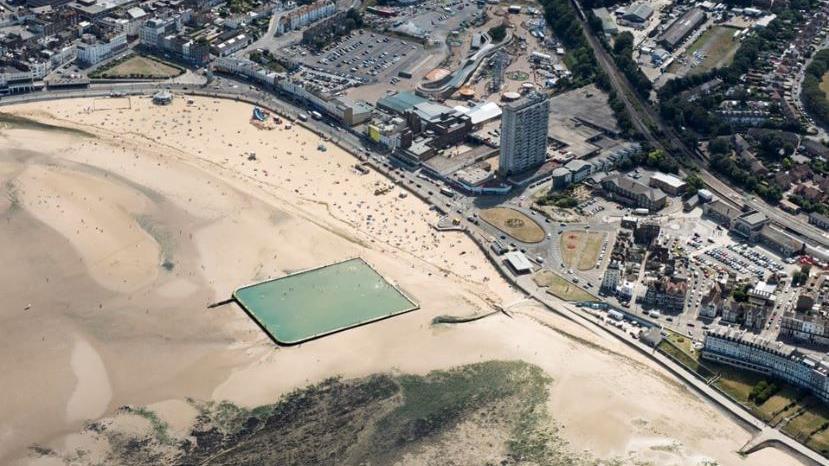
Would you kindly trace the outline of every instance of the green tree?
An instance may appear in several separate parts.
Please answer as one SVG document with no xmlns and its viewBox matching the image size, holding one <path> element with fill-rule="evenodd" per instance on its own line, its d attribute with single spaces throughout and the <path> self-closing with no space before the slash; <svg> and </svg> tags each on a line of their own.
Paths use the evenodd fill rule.
<svg viewBox="0 0 829 466">
<path fill-rule="evenodd" d="M 704 187 L 704 182 L 700 176 L 696 173 L 692 173 L 685 178 L 685 182 L 687 183 L 687 189 L 690 194 L 695 194 Z"/>
<path fill-rule="evenodd" d="M 488 33 L 494 43 L 498 43 L 504 40 L 506 36 L 506 25 L 502 23 L 502 24 L 493 27 L 489 29 Z"/>
<path fill-rule="evenodd" d="M 709 151 L 713 154 L 728 154 L 731 150 L 731 145 L 726 137 L 720 137 L 714 139 L 710 141 L 708 147 Z"/>
</svg>

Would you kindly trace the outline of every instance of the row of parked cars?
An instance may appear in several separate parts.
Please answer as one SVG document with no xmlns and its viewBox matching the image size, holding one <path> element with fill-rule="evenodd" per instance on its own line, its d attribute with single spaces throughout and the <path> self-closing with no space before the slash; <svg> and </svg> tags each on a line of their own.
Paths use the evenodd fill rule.
<svg viewBox="0 0 829 466">
<path fill-rule="evenodd" d="M 745 244 L 737 245 L 728 245 L 728 249 L 745 258 L 756 265 L 774 272 L 779 272 L 783 270 L 783 266 L 765 254 L 755 251 Z"/>
<path fill-rule="evenodd" d="M 746 273 L 750 273 L 756 276 L 760 279 L 763 279 L 765 275 L 765 268 L 753 265 L 737 255 L 730 252 L 726 248 L 719 247 L 705 252 L 706 255 L 726 265 L 737 272 Z"/>
</svg>

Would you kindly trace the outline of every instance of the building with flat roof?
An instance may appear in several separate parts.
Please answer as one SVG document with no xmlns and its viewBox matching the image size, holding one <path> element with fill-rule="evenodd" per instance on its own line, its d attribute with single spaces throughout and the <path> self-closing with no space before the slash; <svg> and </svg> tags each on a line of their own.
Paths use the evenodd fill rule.
<svg viewBox="0 0 829 466">
<path fill-rule="evenodd" d="M 428 101 L 428 100 L 410 91 L 405 91 L 389 95 L 377 101 L 377 107 L 383 110 L 399 115 L 403 115 L 417 105 Z"/>
<path fill-rule="evenodd" d="M 718 198 L 715 198 L 710 202 L 703 204 L 703 215 L 707 216 L 717 223 L 729 229 L 730 229 L 734 220 L 742 214 L 741 210 L 732 206 Z"/>
<path fill-rule="evenodd" d="M 542 165 L 546 158 L 549 112 L 549 97 L 537 92 L 532 92 L 522 99 L 505 105 L 502 113 L 499 166 L 499 175 L 505 178 L 513 174 L 522 172 Z"/>
<path fill-rule="evenodd" d="M 659 37 L 657 42 L 669 51 L 676 49 L 690 34 L 706 20 L 706 14 L 702 9 L 694 7 L 688 10 L 670 25 Z"/>
<path fill-rule="evenodd" d="M 90 66 L 98 63 L 113 56 L 127 47 L 127 36 L 125 32 L 121 32 L 102 39 L 100 39 L 90 34 L 85 34 L 81 42 L 77 44 L 76 49 L 78 64 L 82 66 Z"/>
<path fill-rule="evenodd" d="M 552 183 L 551 190 L 560 190 L 565 188 L 572 183 L 573 175 L 571 171 L 564 167 L 558 167 L 553 170 L 551 174 L 552 178 Z"/>
<path fill-rule="evenodd" d="M 756 211 L 750 211 L 741 215 L 734 220 L 731 228 L 732 232 L 745 238 L 751 241 L 755 241 L 758 237 L 763 227 L 769 223 L 768 219 L 763 213 Z"/>
<path fill-rule="evenodd" d="M 616 35 L 619 31 L 618 27 L 613 17 L 607 9 L 608 8 L 597 8 L 593 10 L 594 15 L 601 21 L 602 25 L 603 32 L 608 35 Z"/>
<path fill-rule="evenodd" d="M 629 177 L 618 174 L 606 176 L 601 182 L 602 189 L 607 193 L 609 198 L 623 204 L 639 208 L 646 208 L 652 211 L 657 211 L 665 207 L 667 203 L 667 196 L 661 190 L 654 188 L 650 188 Z"/>
<path fill-rule="evenodd" d="M 822 214 L 815 212 L 809 213 L 809 223 L 810 223 L 820 228 L 825 230 L 829 229 L 829 217 Z"/>
<path fill-rule="evenodd" d="M 470 117 L 472 126 L 479 127 L 485 123 L 499 118 L 502 114 L 501 106 L 494 102 L 486 102 L 470 108 L 470 107 L 459 105 L 453 108 L 457 111 L 466 114 Z"/>
<path fill-rule="evenodd" d="M 81 0 L 68 3 L 67 7 L 78 13 L 81 17 L 90 21 L 104 17 L 117 9 L 130 6 L 139 2 L 136 0 Z"/>
<path fill-rule="evenodd" d="M 583 160 L 576 160 L 572 160 L 563 166 L 572 173 L 572 182 L 575 183 L 579 182 L 591 175 L 593 166 L 589 163 Z"/>
<path fill-rule="evenodd" d="M 760 243 L 775 251 L 784 257 L 789 257 L 801 252 L 805 249 L 805 243 L 792 237 L 788 234 L 768 224 L 761 228 L 758 238 Z"/>
<path fill-rule="evenodd" d="M 524 254 L 519 251 L 510 251 L 503 255 L 507 263 L 516 273 L 520 274 L 524 274 L 528 273 L 532 271 L 532 264 L 527 258 Z"/>
<path fill-rule="evenodd" d="M 658 188 L 668 194 L 676 196 L 680 195 L 685 192 L 687 186 L 686 182 L 673 175 L 658 172 L 651 176 L 648 184 L 653 187 Z"/>
</svg>

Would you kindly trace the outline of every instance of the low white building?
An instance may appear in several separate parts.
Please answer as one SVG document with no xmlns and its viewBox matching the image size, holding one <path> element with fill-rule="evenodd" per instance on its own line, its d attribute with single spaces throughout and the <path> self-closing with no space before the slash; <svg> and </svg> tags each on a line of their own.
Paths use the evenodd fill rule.
<svg viewBox="0 0 829 466">
<path fill-rule="evenodd" d="M 278 20 L 277 29 L 278 33 L 283 34 L 303 27 L 317 20 L 333 15 L 336 11 L 336 4 L 330 0 L 319 0 L 311 4 L 305 5 L 285 14 Z"/>
<path fill-rule="evenodd" d="M 530 273 L 532 270 L 532 264 L 527 258 L 524 254 L 519 251 L 509 251 L 504 256 L 506 260 L 509 265 L 516 273 L 521 274 Z"/>
</svg>

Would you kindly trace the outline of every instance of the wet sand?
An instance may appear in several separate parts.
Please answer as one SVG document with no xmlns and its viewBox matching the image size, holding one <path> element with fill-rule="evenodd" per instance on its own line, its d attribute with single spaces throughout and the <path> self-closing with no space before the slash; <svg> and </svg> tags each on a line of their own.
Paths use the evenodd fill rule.
<svg viewBox="0 0 829 466">
<path fill-rule="evenodd" d="M 103 447 L 81 431 L 86 422 L 104 416 L 125 424 L 124 429 L 148 429 L 143 421 L 117 413 L 118 407 L 147 405 L 179 431 L 185 432 L 194 415 L 185 398 L 224 400 L 251 407 L 275 401 L 282 394 L 333 375 L 360 376 L 383 371 L 421 372 L 489 359 L 521 359 L 541 366 L 553 379 L 549 408 L 575 450 L 588 449 L 598 456 L 668 464 L 698 464 L 702 458 L 716 458 L 719 464 L 799 464 L 781 452 L 768 449 L 743 459 L 734 453 L 750 435 L 636 353 L 609 337 L 593 334 L 531 304 L 520 304 L 522 297 L 497 275 L 474 243 L 460 233 L 439 233 L 431 227 L 438 217 L 414 196 L 373 195 L 376 185 L 387 182 L 380 174 L 359 175 L 351 167 L 357 160 L 329 143 L 327 152 L 317 151 L 318 137 L 300 128 L 260 130 L 249 124 L 250 104 L 197 98 L 192 106 L 179 97 L 168 107 L 155 107 L 146 98 L 132 98 L 129 109 L 97 110 L 93 100 L 47 102 L 5 109 L 37 120 L 80 128 L 97 135 L 93 139 L 55 131 L 7 128 L 0 131 L 0 178 L 6 194 L 0 200 L 0 261 L 0 295 L 7 298 L 0 314 L 2 384 L 11 395 L 0 403 L 0 462 L 47 464 L 55 458 L 34 455 L 26 449 L 34 443 L 59 451 L 86 450 L 92 459 Z M 289 348 L 278 348 L 234 305 L 208 309 L 208 304 L 225 299 L 240 285 L 359 255 L 421 303 L 418 311 Z M 459 326 L 431 326 L 432 317 L 443 314 L 462 315 L 490 311 L 494 303 L 512 307 L 515 319 L 499 315 Z"/>
</svg>

